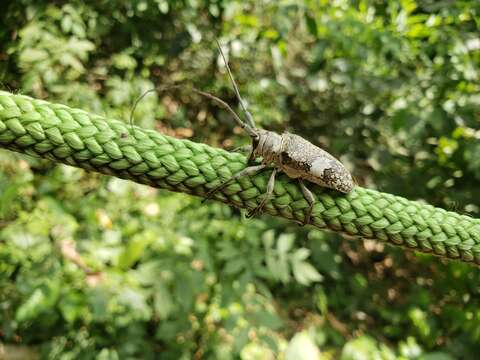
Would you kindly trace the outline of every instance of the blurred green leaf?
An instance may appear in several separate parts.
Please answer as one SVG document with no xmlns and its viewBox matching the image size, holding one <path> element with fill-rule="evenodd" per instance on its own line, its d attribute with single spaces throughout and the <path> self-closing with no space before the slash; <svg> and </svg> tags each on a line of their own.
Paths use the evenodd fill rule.
<svg viewBox="0 0 480 360">
<path fill-rule="evenodd" d="M 173 312 L 174 308 L 174 302 L 169 291 L 167 289 L 162 283 L 158 283 L 155 285 L 154 302 L 154 308 L 157 315 L 162 319 L 166 319 Z"/>
<path fill-rule="evenodd" d="M 287 348 L 285 352 L 285 360 L 316 360 L 320 359 L 320 352 L 306 331 L 295 334 L 295 335 L 289 343 Z"/>
<path fill-rule="evenodd" d="M 305 285 L 309 285 L 313 282 L 317 282 L 323 279 L 316 269 L 310 264 L 306 262 L 302 261 L 292 261 L 292 268 L 293 274 L 295 278 L 300 284 Z"/>
</svg>

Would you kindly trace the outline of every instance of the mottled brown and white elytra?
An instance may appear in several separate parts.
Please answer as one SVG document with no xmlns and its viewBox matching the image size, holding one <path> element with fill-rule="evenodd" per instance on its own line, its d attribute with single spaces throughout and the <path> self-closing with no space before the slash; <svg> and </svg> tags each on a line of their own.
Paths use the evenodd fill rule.
<svg viewBox="0 0 480 360">
<path fill-rule="evenodd" d="M 301 191 L 309 204 L 304 223 L 309 223 L 315 199 L 311 191 L 306 187 L 304 180 L 344 193 L 349 193 L 354 187 L 354 182 L 351 175 L 341 162 L 327 152 L 299 136 L 287 132 L 280 135 L 271 131 L 256 128 L 253 118 L 242 99 L 226 59 L 220 45 L 217 40 L 218 48 L 224 61 L 235 92 L 241 106 L 246 116 L 246 121 L 242 120 L 231 108 L 226 102 L 211 94 L 195 89 L 193 91 L 214 100 L 231 113 L 237 123 L 252 139 L 253 144 L 247 167 L 207 193 L 206 199 L 210 198 L 213 194 L 225 188 L 229 183 L 243 176 L 252 175 L 264 169 L 269 165 L 273 164 L 273 170 L 268 183 L 265 195 L 260 204 L 247 215 L 252 216 L 261 211 L 273 192 L 276 174 L 281 171 L 291 178 L 298 179 Z M 261 164 L 252 164 L 255 157 L 262 157 Z"/>
<path fill-rule="evenodd" d="M 324 187 L 330 188 L 344 193 L 348 193 L 353 189 L 354 185 L 353 178 L 344 165 L 327 152 L 311 143 L 300 136 L 286 132 L 281 135 L 267 130 L 257 130 L 259 138 L 258 144 L 254 150 L 254 155 L 263 157 L 265 163 L 273 163 L 292 179 L 301 178 Z"/>
</svg>

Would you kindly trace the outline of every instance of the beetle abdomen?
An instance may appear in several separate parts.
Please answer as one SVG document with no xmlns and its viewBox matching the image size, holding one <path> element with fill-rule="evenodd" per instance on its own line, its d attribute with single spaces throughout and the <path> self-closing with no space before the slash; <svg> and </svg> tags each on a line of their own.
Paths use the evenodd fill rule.
<svg viewBox="0 0 480 360">
<path fill-rule="evenodd" d="M 344 166 L 335 158 L 327 152 L 311 143 L 299 136 L 285 132 L 282 136 L 282 151 L 280 155 L 280 161 L 282 168 L 289 177 L 296 178 L 302 178 L 322 186 L 346 193 L 350 192 L 354 188 L 354 183 L 350 174 Z"/>
</svg>

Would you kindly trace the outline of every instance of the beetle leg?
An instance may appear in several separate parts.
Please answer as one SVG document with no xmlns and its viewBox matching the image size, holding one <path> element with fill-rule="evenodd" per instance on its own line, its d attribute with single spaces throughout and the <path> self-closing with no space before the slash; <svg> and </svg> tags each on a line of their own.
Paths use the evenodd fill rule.
<svg viewBox="0 0 480 360">
<path fill-rule="evenodd" d="M 252 145 L 246 145 L 239 147 L 232 150 L 234 152 L 249 153 L 247 161 L 247 165 L 253 165 L 255 162 L 255 154 L 254 149 Z"/>
<path fill-rule="evenodd" d="M 258 147 L 259 143 L 259 137 L 252 137 L 252 141 L 251 148 L 249 156 L 247 160 L 247 164 L 251 164 L 254 163 L 255 157 L 255 149 Z"/>
<path fill-rule="evenodd" d="M 266 168 L 267 164 L 260 164 L 262 165 L 250 166 L 245 168 L 231 177 L 231 178 L 214 188 L 208 192 L 207 193 L 205 197 L 202 201 L 202 203 L 208 200 L 217 192 L 222 190 L 226 187 L 233 181 L 243 176 L 250 176 Z"/>
<path fill-rule="evenodd" d="M 303 226 L 308 223 L 310 222 L 311 215 L 315 201 L 315 199 L 312 193 L 306 186 L 303 181 L 304 180 L 300 178 L 298 179 L 300 186 L 300 187 L 304 197 L 308 203 L 309 207 L 305 216 L 305 219 L 302 225 Z"/>
<path fill-rule="evenodd" d="M 255 157 L 255 152 L 253 147 L 252 147 L 248 158 L 247 160 L 247 164 L 251 164 L 254 163 Z"/>
<path fill-rule="evenodd" d="M 274 168 L 270 177 L 267 185 L 267 189 L 263 199 L 259 205 L 248 213 L 246 216 L 249 218 L 262 211 L 267 201 L 270 199 L 274 189 L 275 179 L 276 174 L 277 172 L 277 168 Z"/>
</svg>

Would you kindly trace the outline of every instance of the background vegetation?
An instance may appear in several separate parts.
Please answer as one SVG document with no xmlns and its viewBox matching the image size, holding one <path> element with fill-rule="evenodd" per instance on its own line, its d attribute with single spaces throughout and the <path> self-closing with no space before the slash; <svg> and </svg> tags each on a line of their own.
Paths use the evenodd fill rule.
<svg viewBox="0 0 480 360">
<path fill-rule="evenodd" d="M 126 359 L 130 358 L 201 359 L 272 359 L 283 356 L 287 359 L 476 359 L 480 350 L 480 272 L 471 266 L 407 252 L 370 241 L 348 241 L 340 237 L 265 216 L 246 221 L 238 210 L 214 203 L 201 205 L 197 198 L 167 192 L 0 150 L 0 343 L 0 356 L 14 356 L 21 347 L 30 357 L 39 356 L 49 359 Z M 297 132 L 343 159 L 361 185 L 428 202 L 455 211 L 480 217 L 480 3 L 476 1 L 287 0 L 275 1 L 235 0 L 145 0 L 47 1 L 20 0 L 0 3 L 0 78 L 3 88 L 126 120 L 136 97 L 155 85 L 184 82 L 214 93 L 233 104 L 237 104 L 213 40 L 216 36 L 224 46 L 241 89 L 259 125 L 272 130 Z M 135 122 L 143 127 L 231 149 L 248 141 L 234 126 L 232 119 L 215 105 L 184 90 L 147 96 L 136 109 Z"/>
</svg>

